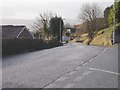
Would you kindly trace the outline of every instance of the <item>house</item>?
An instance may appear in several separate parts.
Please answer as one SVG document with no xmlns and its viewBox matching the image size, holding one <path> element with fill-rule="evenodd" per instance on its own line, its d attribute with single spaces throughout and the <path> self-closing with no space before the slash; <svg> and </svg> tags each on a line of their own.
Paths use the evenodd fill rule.
<svg viewBox="0 0 120 90">
<path fill-rule="evenodd" d="M 34 39 L 34 36 L 30 33 L 29 29 L 25 26 L 21 26 L 7 25 L 3 25 L 2 28 L 2 39 L 13 39 L 17 38 L 21 39 L 19 38 L 30 39 Z"/>
<path fill-rule="evenodd" d="M 65 32 L 70 32 L 68 33 L 75 34 L 76 32 L 76 28 L 65 28 Z"/>
</svg>

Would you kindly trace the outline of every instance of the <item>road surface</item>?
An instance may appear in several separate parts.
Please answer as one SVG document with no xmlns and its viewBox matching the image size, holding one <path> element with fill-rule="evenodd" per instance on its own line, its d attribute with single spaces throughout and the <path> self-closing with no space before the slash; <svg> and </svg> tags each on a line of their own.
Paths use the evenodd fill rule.
<svg viewBox="0 0 120 90">
<path fill-rule="evenodd" d="M 26 53 L 9 57 L 3 58 L 2 71 L 3 69 L 2 76 L 2 84 L 3 88 L 117 88 L 118 86 L 118 74 L 119 76 L 118 69 L 118 45 L 112 46 L 114 47 L 109 48 L 94 46 L 90 46 L 84 45 L 77 43 L 71 43 L 65 46 L 62 46 L 50 49 Z"/>
</svg>

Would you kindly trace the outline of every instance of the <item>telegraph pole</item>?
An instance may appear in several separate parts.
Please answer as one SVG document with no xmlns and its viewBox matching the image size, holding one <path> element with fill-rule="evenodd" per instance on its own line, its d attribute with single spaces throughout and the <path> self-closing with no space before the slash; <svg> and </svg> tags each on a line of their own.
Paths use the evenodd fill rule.
<svg viewBox="0 0 120 90">
<path fill-rule="evenodd" d="M 61 17 L 60 22 L 60 42 L 62 42 L 62 27 L 61 29 L 62 25 L 61 26 L 62 22 L 61 21 L 66 19 L 64 18 L 62 19 Z"/>
<path fill-rule="evenodd" d="M 60 43 L 62 41 L 61 38 L 61 18 L 60 21 Z"/>
<path fill-rule="evenodd" d="M 114 0 L 114 18 L 113 23 L 114 27 L 113 36 L 113 44 L 115 44 L 116 40 L 115 36 L 116 32 L 115 34 L 116 30 L 116 22 L 115 18 L 116 10 L 115 5 L 116 1 Z"/>
</svg>

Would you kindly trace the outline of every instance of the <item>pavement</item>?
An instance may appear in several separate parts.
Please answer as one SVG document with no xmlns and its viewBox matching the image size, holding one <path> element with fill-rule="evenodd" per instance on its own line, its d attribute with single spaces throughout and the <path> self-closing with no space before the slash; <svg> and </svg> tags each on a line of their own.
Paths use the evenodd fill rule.
<svg viewBox="0 0 120 90">
<path fill-rule="evenodd" d="M 5 88 L 118 88 L 118 76 L 120 75 L 118 71 L 118 46 L 120 45 L 114 45 L 113 47 L 105 48 L 106 47 L 91 46 L 83 45 L 79 43 L 71 43 L 64 46 L 57 47 L 55 48 L 38 51 L 21 54 L 9 57 L 3 58 L 2 69 L 2 87 Z"/>
</svg>

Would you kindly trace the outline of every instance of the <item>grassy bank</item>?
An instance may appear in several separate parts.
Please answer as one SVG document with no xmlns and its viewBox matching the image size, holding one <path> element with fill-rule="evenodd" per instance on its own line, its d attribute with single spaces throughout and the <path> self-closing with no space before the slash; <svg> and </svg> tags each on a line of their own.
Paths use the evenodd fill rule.
<svg viewBox="0 0 120 90">
<path fill-rule="evenodd" d="M 112 45 L 110 37 L 112 33 L 113 29 L 113 26 L 110 26 L 110 27 L 99 31 L 94 38 L 90 44 L 92 45 L 103 46 L 111 46 Z M 83 44 L 88 44 L 89 40 L 87 32 L 86 34 L 81 35 L 80 40 Z"/>
<path fill-rule="evenodd" d="M 110 38 L 112 33 L 114 29 L 113 26 L 111 26 L 107 28 L 99 31 L 98 32 L 90 44 L 92 45 L 103 46 L 112 46 L 111 39 L 112 38 Z M 81 38 L 80 36 L 79 41 L 83 43 L 84 44 L 88 44 L 89 40 L 87 32 L 86 34 L 81 35 Z M 120 26 L 120 23 L 116 25 L 116 26 Z"/>
<path fill-rule="evenodd" d="M 92 40 L 91 45 L 105 46 L 111 46 L 112 45 L 111 40 L 110 38 L 113 30 L 113 26 L 110 26 L 110 27 L 99 31 L 94 39 Z"/>
</svg>

